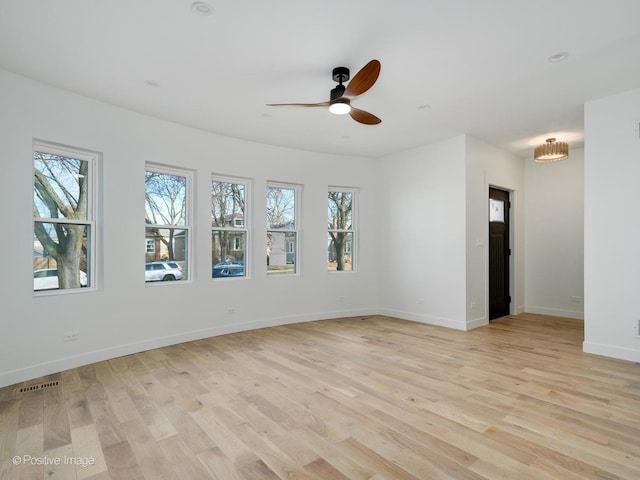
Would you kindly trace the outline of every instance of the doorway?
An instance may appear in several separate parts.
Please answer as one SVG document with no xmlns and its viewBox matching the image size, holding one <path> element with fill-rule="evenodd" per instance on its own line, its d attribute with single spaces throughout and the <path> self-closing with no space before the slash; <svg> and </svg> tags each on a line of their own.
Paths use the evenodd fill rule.
<svg viewBox="0 0 640 480">
<path fill-rule="evenodd" d="M 509 218 L 510 204 L 508 191 L 490 187 L 489 192 L 489 320 L 509 315 L 511 299 L 510 292 L 510 279 L 509 275 L 510 267 L 510 257 L 511 253 L 509 235 Z"/>
</svg>

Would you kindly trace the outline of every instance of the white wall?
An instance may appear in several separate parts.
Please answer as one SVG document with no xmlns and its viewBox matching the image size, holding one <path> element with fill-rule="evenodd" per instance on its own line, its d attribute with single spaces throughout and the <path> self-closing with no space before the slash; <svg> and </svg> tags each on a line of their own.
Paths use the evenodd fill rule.
<svg viewBox="0 0 640 480">
<path fill-rule="evenodd" d="M 380 281 L 382 313 L 401 318 L 466 330 L 465 293 L 465 135 L 385 157 L 380 162 L 379 214 L 378 219 L 381 270 Z"/>
<path fill-rule="evenodd" d="M 0 278 L 0 387 L 90 362 L 181 341 L 261 326 L 376 312 L 377 298 L 377 229 L 375 160 L 309 153 L 226 138 L 144 116 L 58 90 L 0 70 L 0 156 L 3 170 L 0 178 L 2 274 Z M 102 153 L 99 182 L 101 206 L 97 290 L 34 298 L 32 291 L 32 139 L 42 139 Z M 145 287 L 143 264 L 145 160 L 195 170 L 196 215 L 195 219 L 193 281 Z M 210 278 L 211 266 L 209 203 L 210 176 L 212 172 L 253 178 L 253 229 L 251 278 L 215 281 Z M 266 237 L 264 202 L 265 183 L 270 180 L 303 184 L 301 277 L 267 278 L 265 271 L 265 245 L 259 240 Z M 360 187 L 359 273 L 331 273 L 326 272 L 326 194 L 328 185 Z M 79 331 L 79 340 L 63 343 L 63 332 Z M 236 307 L 236 314 L 226 314 L 228 307 Z"/>
<path fill-rule="evenodd" d="M 397 317 L 465 330 L 488 324 L 488 185 L 498 186 L 512 191 L 512 271 L 511 288 L 513 301 L 512 314 L 522 310 L 523 294 L 524 224 L 524 169 L 522 160 L 471 136 L 461 135 L 450 139 L 385 157 L 381 160 L 380 183 L 380 242 L 382 262 L 381 297 L 384 312 Z"/>
<path fill-rule="evenodd" d="M 585 105 L 585 280 L 584 284 L 585 310 L 585 332 L 584 351 L 639 362 L 640 358 L 640 337 L 637 330 L 640 317 L 640 139 L 639 133 L 640 115 L 640 89 L 590 102 Z"/>
<path fill-rule="evenodd" d="M 512 298 L 510 313 L 515 314 L 524 312 L 524 264 L 525 252 L 524 229 L 525 222 L 524 167 L 523 160 L 474 137 L 467 135 L 466 162 L 467 207 L 466 218 L 467 231 L 466 235 L 467 275 L 466 281 L 467 301 L 467 320 L 468 328 L 472 328 L 488 323 L 489 314 L 488 308 L 488 190 L 490 186 L 509 191 L 511 204 L 510 215 L 510 245 L 512 252 L 510 260 L 510 294 Z"/>
<path fill-rule="evenodd" d="M 548 163 L 535 163 L 532 158 L 526 162 L 526 190 L 527 194 L 526 209 L 525 309 L 527 312 L 583 319 L 584 258 L 584 149 L 571 149 L 569 158 L 563 161 Z"/>
</svg>

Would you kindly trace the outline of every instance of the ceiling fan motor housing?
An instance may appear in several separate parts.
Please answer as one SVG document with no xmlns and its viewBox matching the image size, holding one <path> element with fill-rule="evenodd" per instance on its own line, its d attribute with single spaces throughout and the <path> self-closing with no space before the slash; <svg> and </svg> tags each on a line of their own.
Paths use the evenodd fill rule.
<svg viewBox="0 0 640 480">
<path fill-rule="evenodd" d="M 346 67 L 335 67 L 332 72 L 332 76 L 333 80 L 339 83 L 335 88 L 331 90 L 330 101 L 333 102 L 337 99 L 343 96 L 346 88 L 342 83 L 349 80 L 350 76 L 350 70 Z"/>
<path fill-rule="evenodd" d="M 348 81 L 350 77 L 350 70 L 346 67 L 337 67 L 333 69 L 332 76 L 333 80 L 341 84 L 344 82 Z"/>
<path fill-rule="evenodd" d="M 330 100 L 333 101 L 343 96 L 345 91 L 345 86 L 343 85 L 339 85 L 337 86 L 331 90 Z"/>
</svg>

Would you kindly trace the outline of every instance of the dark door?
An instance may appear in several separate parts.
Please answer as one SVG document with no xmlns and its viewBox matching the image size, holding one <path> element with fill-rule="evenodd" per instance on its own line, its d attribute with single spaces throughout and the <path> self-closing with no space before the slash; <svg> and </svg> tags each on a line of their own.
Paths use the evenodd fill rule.
<svg viewBox="0 0 640 480">
<path fill-rule="evenodd" d="M 510 314 L 509 269 L 510 244 L 509 239 L 509 192 L 490 187 L 489 192 L 489 270 L 489 319 L 492 320 Z"/>
</svg>

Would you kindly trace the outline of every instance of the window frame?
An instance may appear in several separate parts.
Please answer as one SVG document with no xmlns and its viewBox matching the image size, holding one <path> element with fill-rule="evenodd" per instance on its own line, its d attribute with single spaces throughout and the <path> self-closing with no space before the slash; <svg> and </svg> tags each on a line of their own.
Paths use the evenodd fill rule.
<svg viewBox="0 0 640 480">
<path fill-rule="evenodd" d="M 32 171 L 35 171 L 35 153 L 41 153 L 48 154 L 65 158 L 69 158 L 87 162 L 87 187 L 89 191 L 87 195 L 86 220 L 76 219 L 70 219 L 66 217 L 32 217 L 32 234 L 35 238 L 35 222 L 46 224 L 84 225 L 88 231 L 86 235 L 87 239 L 86 273 L 87 283 L 85 287 L 65 289 L 34 290 L 32 281 L 32 292 L 35 297 L 55 295 L 64 295 L 95 291 L 97 289 L 96 282 L 96 272 L 97 242 L 98 237 L 96 215 L 97 210 L 96 201 L 98 197 L 96 174 L 100 157 L 99 153 L 91 150 L 34 139 L 32 143 L 32 154 L 31 159 Z M 33 194 L 35 187 L 35 175 L 32 175 L 32 202 L 34 201 Z"/>
<path fill-rule="evenodd" d="M 144 237 L 147 241 L 147 228 L 156 228 L 160 230 L 181 230 L 186 232 L 186 237 L 185 246 L 186 252 L 184 261 L 185 265 L 183 272 L 186 270 L 186 275 L 180 280 L 176 282 L 144 281 L 145 287 L 155 288 L 161 285 L 191 283 L 193 276 L 192 272 L 193 266 L 192 257 L 194 230 L 194 194 L 193 190 L 194 180 L 194 172 L 188 169 L 150 162 L 145 162 L 145 176 L 149 172 L 165 175 L 181 177 L 185 177 L 185 205 L 186 213 L 184 216 L 184 225 L 160 224 L 144 223 Z M 146 197 L 146 185 L 144 185 L 145 196 Z M 145 262 L 145 272 L 146 270 L 146 264 L 150 262 Z M 155 248 L 153 253 L 158 253 Z M 145 200 L 145 212 L 146 210 L 146 199 Z M 175 259 L 167 261 L 177 261 Z M 161 259 L 159 261 L 165 261 Z"/>
<path fill-rule="evenodd" d="M 351 269 L 347 270 L 332 270 L 327 268 L 328 273 L 334 274 L 353 273 L 358 271 L 359 253 L 358 243 L 359 239 L 358 230 L 358 218 L 357 211 L 359 199 L 358 196 L 360 190 L 356 187 L 344 187 L 329 185 L 327 192 L 327 208 L 329 208 L 329 199 L 328 195 L 332 192 L 347 193 L 351 194 L 351 229 L 327 228 L 327 240 L 331 233 L 346 233 L 351 235 L 350 239 L 345 242 L 345 253 L 349 253 Z M 329 254 L 330 242 L 327 246 L 327 264 L 329 261 Z M 327 224 L 329 219 L 327 216 Z"/>
<path fill-rule="evenodd" d="M 294 229 L 280 228 L 271 228 L 266 217 L 266 232 L 268 237 L 270 232 L 281 233 L 285 234 L 285 256 L 291 253 L 295 256 L 293 272 L 285 272 L 269 271 L 269 265 L 265 263 L 266 273 L 268 277 L 283 277 L 300 276 L 302 271 L 301 252 L 300 248 L 301 244 L 302 225 L 301 208 L 303 187 L 301 184 L 273 181 L 267 181 L 265 192 L 265 212 L 267 211 L 266 206 L 269 189 L 280 189 L 293 190 L 294 194 L 293 223 Z M 295 242 L 288 241 L 287 234 L 295 234 Z M 289 246 L 290 242 L 294 244 L 294 252 L 289 252 Z"/>
<path fill-rule="evenodd" d="M 243 265 L 244 275 L 217 277 L 213 277 L 213 272 L 210 272 L 210 278 L 215 281 L 222 280 L 237 279 L 246 279 L 250 278 L 251 227 L 251 198 L 252 180 L 247 178 L 212 173 L 209 184 L 210 188 L 209 203 L 210 219 L 212 218 L 211 213 L 212 200 L 211 195 L 211 189 L 214 182 L 241 185 L 244 187 L 244 211 L 240 226 L 238 226 L 237 218 L 233 218 L 230 226 L 210 226 L 211 235 L 211 255 L 213 255 L 213 231 L 223 231 L 233 233 L 242 233 L 244 238 L 244 246 Z M 234 237 L 232 248 L 234 252 L 242 251 L 242 248 L 236 250 L 236 241 L 239 237 Z M 214 265 L 211 261 L 211 267 L 213 270 Z M 226 260 L 220 259 L 221 263 Z"/>
</svg>

